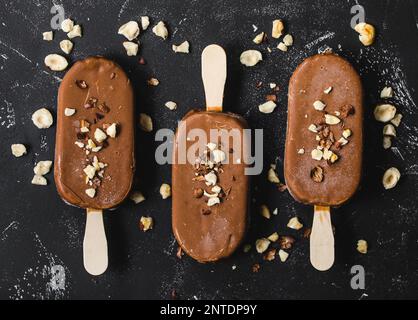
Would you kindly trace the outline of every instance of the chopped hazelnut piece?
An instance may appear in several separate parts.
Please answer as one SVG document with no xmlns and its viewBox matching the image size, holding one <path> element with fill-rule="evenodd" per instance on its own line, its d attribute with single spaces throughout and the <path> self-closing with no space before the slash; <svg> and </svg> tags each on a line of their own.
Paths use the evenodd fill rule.
<svg viewBox="0 0 418 320">
<path fill-rule="evenodd" d="M 260 264 L 257 263 L 253 265 L 252 268 L 252 272 L 254 273 L 258 273 L 261 267 L 260 268 Z"/>
<path fill-rule="evenodd" d="M 301 155 L 303 155 L 305 152 L 304 148 L 299 148 L 301 149 L 298 149 L 297 153 Z"/>
<path fill-rule="evenodd" d="M 76 112 L 76 110 L 71 108 L 65 108 L 64 113 L 65 116 L 69 117 L 75 114 Z"/>
<path fill-rule="evenodd" d="M 61 24 L 61 30 L 66 33 L 70 32 L 74 27 L 74 21 L 68 18 L 64 20 L 63 20 Z"/>
<path fill-rule="evenodd" d="M 43 40 L 46 41 L 52 41 L 53 39 L 53 31 L 47 31 L 49 32 L 44 32 L 43 35 Z"/>
<path fill-rule="evenodd" d="M 269 208 L 265 205 L 261 205 L 260 209 L 260 213 L 264 218 L 269 219 L 271 218 L 271 214 Z"/>
<path fill-rule="evenodd" d="M 277 87 L 276 83 L 269 83 L 270 90 L 271 89 L 275 89 Z"/>
<path fill-rule="evenodd" d="M 240 60 L 241 64 L 246 65 L 244 66 L 250 67 L 254 66 L 259 62 L 263 60 L 261 52 L 257 50 L 247 50 L 241 53 Z"/>
<path fill-rule="evenodd" d="M 153 227 L 153 218 L 151 217 L 146 217 L 142 216 L 140 219 L 140 226 L 139 224 L 140 230 L 145 232 L 152 229 Z"/>
<path fill-rule="evenodd" d="M 276 242 L 279 238 L 279 236 L 277 232 L 274 232 L 274 233 L 270 235 L 267 239 L 272 242 Z"/>
<path fill-rule="evenodd" d="M 52 165 L 52 161 L 46 160 L 48 161 L 39 161 L 34 168 L 34 171 L 35 175 L 42 176 L 43 176 L 49 173 Z"/>
<path fill-rule="evenodd" d="M 45 129 L 50 127 L 53 123 L 53 118 L 51 113 L 45 108 L 42 108 L 34 112 L 32 116 L 32 120 L 36 127 L 40 129 Z"/>
<path fill-rule="evenodd" d="M 161 185 L 160 190 L 160 194 L 162 198 L 162 199 L 166 199 L 170 197 L 171 195 L 171 186 L 168 184 L 165 183 Z"/>
<path fill-rule="evenodd" d="M 399 127 L 400 124 L 403 116 L 401 115 L 403 114 L 398 114 L 400 113 L 396 114 L 392 120 L 390 122 L 397 127 Z"/>
<path fill-rule="evenodd" d="M 314 109 L 319 111 L 323 111 L 325 109 L 326 105 L 326 103 L 325 105 L 322 101 L 318 100 L 314 102 L 313 105 Z"/>
<path fill-rule="evenodd" d="M 272 37 L 276 39 L 278 39 L 283 33 L 284 29 L 284 25 L 282 20 L 280 19 L 278 19 L 273 21 L 272 30 Z"/>
<path fill-rule="evenodd" d="M 290 219 L 287 225 L 287 227 L 288 227 L 295 230 L 299 230 L 303 227 L 303 223 L 302 225 L 297 217 L 294 217 Z"/>
<path fill-rule="evenodd" d="M 287 52 L 288 51 L 288 47 L 282 42 L 280 42 L 277 47 L 277 49 L 278 49 L 283 52 Z"/>
<path fill-rule="evenodd" d="M 141 129 L 146 132 L 152 132 L 153 130 L 153 123 L 151 117 L 146 114 L 142 113 L 140 115 L 139 124 Z"/>
<path fill-rule="evenodd" d="M 269 240 L 265 238 L 261 238 L 261 239 L 256 240 L 256 249 L 258 253 L 264 253 L 268 248 L 270 244 L 270 242 Z"/>
<path fill-rule="evenodd" d="M 333 153 L 332 154 L 329 160 L 331 163 L 335 163 L 339 158 L 339 156 L 337 154 Z"/>
<path fill-rule="evenodd" d="M 383 129 L 383 135 L 387 136 L 396 137 L 396 131 L 395 127 L 391 124 L 386 124 Z"/>
<path fill-rule="evenodd" d="M 352 135 L 352 131 L 349 129 L 345 129 L 342 134 L 342 136 L 346 139 L 347 139 Z"/>
<path fill-rule="evenodd" d="M 82 30 L 80 25 L 75 25 L 71 31 L 67 33 L 68 38 L 72 39 L 78 37 L 82 37 Z"/>
<path fill-rule="evenodd" d="M 205 191 L 201 188 L 195 188 L 193 192 L 193 196 L 196 198 L 201 198 L 203 196 L 204 192 Z"/>
<path fill-rule="evenodd" d="M 77 141 L 74 143 L 80 148 L 84 148 L 85 144 L 84 146 L 84 143 Z"/>
<path fill-rule="evenodd" d="M 308 130 L 314 133 L 317 133 L 318 131 L 317 126 L 315 124 L 311 124 L 310 126 L 309 124 Z"/>
<path fill-rule="evenodd" d="M 139 36 L 140 30 L 137 22 L 135 21 L 129 21 L 120 27 L 118 31 L 118 34 L 123 35 L 127 40 L 131 41 L 135 39 Z"/>
<path fill-rule="evenodd" d="M 278 208 L 275 208 L 272 213 L 274 215 L 278 215 Z"/>
<path fill-rule="evenodd" d="M 314 182 L 321 183 L 323 181 L 324 177 L 324 173 L 322 167 L 318 166 L 317 166 L 316 167 L 312 169 L 310 174 L 311 178 Z"/>
<path fill-rule="evenodd" d="M 348 144 L 349 141 L 343 137 L 341 137 L 338 141 L 338 142 L 340 146 L 344 146 L 344 145 Z"/>
<path fill-rule="evenodd" d="M 172 50 L 176 53 L 189 53 L 189 49 L 190 45 L 188 41 L 185 41 L 179 45 L 172 45 Z"/>
<path fill-rule="evenodd" d="M 100 128 L 96 128 L 95 132 L 94 133 L 94 137 L 96 141 L 100 143 L 106 140 L 107 138 L 107 137 L 106 133 L 101 130 Z"/>
<path fill-rule="evenodd" d="M 312 149 L 311 155 L 312 159 L 319 161 L 322 160 L 323 154 L 323 152 L 322 151 L 318 149 L 314 149 L 313 151 Z"/>
<path fill-rule="evenodd" d="M 46 186 L 47 184 L 47 180 L 43 176 L 35 175 L 34 176 L 31 182 L 31 183 L 35 185 L 39 185 Z"/>
<path fill-rule="evenodd" d="M 225 161 L 226 157 L 226 153 L 221 150 L 213 150 L 212 155 L 213 153 L 213 161 L 216 163 L 220 163 L 224 161 Z"/>
<path fill-rule="evenodd" d="M 83 170 L 86 175 L 89 179 L 93 179 L 95 175 L 96 171 L 96 168 L 95 167 L 91 165 L 87 165 Z"/>
<path fill-rule="evenodd" d="M 106 133 L 109 137 L 114 138 L 116 137 L 117 133 L 117 125 L 118 124 L 114 123 L 112 124 L 106 129 Z"/>
<path fill-rule="evenodd" d="M 341 120 L 337 117 L 333 115 L 329 114 L 325 114 L 325 123 L 331 125 L 335 125 L 341 122 Z"/>
<path fill-rule="evenodd" d="M 380 94 L 380 98 L 385 99 L 392 98 L 393 96 L 393 91 L 392 87 L 384 87 L 381 92 Z"/>
<path fill-rule="evenodd" d="M 150 78 L 147 82 L 148 85 L 151 86 L 158 86 L 160 82 L 159 81 L 158 79 L 154 78 Z"/>
<path fill-rule="evenodd" d="M 165 103 L 165 105 L 168 109 L 173 111 L 177 109 L 177 105 L 176 103 L 172 101 L 169 101 Z"/>
<path fill-rule="evenodd" d="M 210 207 L 211 207 L 215 205 L 220 204 L 220 199 L 217 197 L 212 197 L 208 199 L 207 205 Z"/>
<path fill-rule="evenodd" d="M 288 34 L 286 35 L 285 35 L 283 39 L 283 43 L 288 47 L 292 46 L 293 44 L 293 36 L 289 34 Z"/>
<path fill-rule="evenodd" d="M 217 182 L 217 178 L 216 174 L 212 171 L 210 172 L 204 176 L 206 183 L 209 186 L 215 186 Z"/>
<path fill-rule="evenodd" d="M 266 33 L 262 32 L 258 34 L 253 40 L 254 43 L 256 44 L 260 44 L 264 41 L 265 35 L 265 34 Z"/>
<path fill-rule="evenodd" d="M 74 45 L 73 44 L 70 40 L 65 39 L 60 42 L 60 47 L 63 52 L 67 54 L 70 54 L 72 50 Z"/>
<path fill-rule="evenodd" d="M 385 173 L 384 174 L 382 181 L 383 185 L 386 190 L 394 188 L 397 184 L 399 180 L 401 175 L 398 169 L 394 167 L 390 167 L 392 168 L 387 169 Z"/>
<path fill-rule="evenodd" d="M 333 89 L 333 87 L 331 86 L 326 89 L 324 91 L 325 94 L 330 94 Z"/>
<path fill-rule="evenodd" d="M 276 249 L 271 249 L 268 251 L 267 252 L 263 258 L 267 261 L 271 261 L 275 259 L 276 251 Z"/>
<path fill-rule="evenodd" d="M 277 174 L 274 168 L 272 166 L 268 171 L 268 181 L 275 184 L 279 184 L 280 183 L 280 179 L 279 179 Z"/>
<path fill-rule="evenodd" d="M 150 20 L 148 16 L 141 16 L 140 20 L 141 24 L 142 31 L 143 29 L 144 31 L 148 28 L 150 24 Z"/>
<path fill-rule="evenodd" d="M 90 189 L 86 189 L 85 192 L 90 198 L 94 198 L 96 194 L 96 190 L 93 188 L 88 188 Z"/>
<path fill-rule="evenodd" d="M 281 236 L 279 242 L 280 248 L 284 250 L 288 250 L 292 248 L 293 244 L 295 243 L 295 239 L 293 237 L 289 236 Z"/>
<path fill-rule="evenodd" d="M 68 64 L 68 61 L 63 56 L 56 54 L 50 54 L 45 57 L 44 62 L 47 67 L 53 71 L 63 71 L 67 68 Z"/>
<path fill-rule="evenodd" d="M 146 200 L 145 199 L 145 198 L 143 194 L 139 191 L 133 191 L 130 196 L 130 199 L 136 204 L 138 204 Z"/>
<path fill-rule="evenodd" d="M 289 254 L 285 251 L 281 249 L 280 249 L 278 253 L 279 257 L 281 262 L 285 262 L 288 258 Z"/>
<path fill-rule="evenodd" d="M 263 104 L 259 105 L 259 111 L 266 114 L 269 114 L 273 112 L 277 106 L 275 102 L 273 101 L 268 101 Z"/>
<path fill-rule="evenodd" d="M 367 254 L 368 246 L 368 245 L 367 241 L 363 240 L 358 240 L 357 245 L 357 250 L 358 252 L 363 254 Z"/>
<path fill-rule="evenodd" d="M 26 154 L 27 152 L 26 147 L 22 144 L 12 144 L 11 147 L 12 154 L 16 157 L 20 157 Z"/>
<path fill-rule="evenodd" d="M 392 144 L 392 138 L 389 136 L 384 136 L 383 139 L 383 147 L 384 149 L 388 149 L 391 148 Z"/>
<path fill-rule="evenodd" d="M 355 32 L 356 30 L 359 34 L 359 39 L 362 43 L 365 46 L 369 46 L 373 44 L 375 36 L 375 27 L 371 25 L 363 22 L 361 23 L 360 23 L 355 26 Z"/>
<path fill-rule="evenodd" d="M 162 21 L 161 21 L 155 26 L 154 26 L 152 30 L 155 35 L 162 38 L 164 40 L 166 40 L 168 36 L 168 31 L 166 27 L 164 22 Z"/>
<path fill-rule="evenodd" d="M 136 56 L 138 52 L 139 48 L 139 44 L 137 43 L 132 42 L 128 41 L 122 42 L 128 56 Z"/>
<path fill-rule="evenodd" d="M 396 107 L 390 104 L 380 104 L 375 107 L 374 112 L 374 116 L 377 121 L 386 123 L 387 122 L 391 121 L 395 116 L 396 112 Z"/>
</svg>

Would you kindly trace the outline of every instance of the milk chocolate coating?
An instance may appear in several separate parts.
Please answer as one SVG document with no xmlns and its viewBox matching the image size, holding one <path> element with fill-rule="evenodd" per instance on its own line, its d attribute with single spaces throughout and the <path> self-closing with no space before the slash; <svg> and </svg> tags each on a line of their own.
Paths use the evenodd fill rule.
<svg viewBox="0 0 418 320">
<path fill-rule="evenodd" d="M 211 187 L 206 186 L 205 181 L 194 181 L 195 176 L 195 167 L 191 163 L 179 164 L 176 160 L 179 155 L 179 145 L 185 142 L 187 151 L 195 141 L 187 141 L 184 135 L 180 135 L 178 130 L 175 138 L 173 156 L 174 162 L 172 168 L 172 197 L 173 201 L 172 224 L 174 234 L 179 244 L 186 253 L 199 262 L 206 262 L 215 261 L 231 255 L 240 244 L 245 234 L 247 221 L 247 198 L 249 183 L 249 179 L 244 173 L 246 166 L 244 159 L 240 163 L 229 163 L 222 166 L 223 172 L 219 174 L 218 184 L 227 194 L 220 204 L 210 207 L 206 204 L 204 196 L 199 198 L 194 197 L 194 191 L 199 188 L 211 193 Z M 242 138 L 241 150 L 229 150 L 229 156 L 233 157 L 234 151 L 240 154 L 234 154 L 235 158 L 245 159 L 243 147 L 249 143 L 247 139 L 242 136 L 243 129 L 248 128 L 244 119 L 234 114 L 200 111 L 191 111 L 184 118 L 187 127 L 186 132 L 194 128 L 203 129 L 209 138 L 209 129 L 237 129 Z M 228 138 L 231 147 L 233 138 Z M 219 141 L 207 141 L 216 143 Z"/>
<path fill-rule="evenodd" d="M 359 185 L 361 176 L 363 140 L 363 92 L 360 77 L 350 63 L 335 54 L 321 54 L 306 59 L 296 70 L 290 80 L 288 100 L 288 115 L 284 171 L 286 183 L 290 193 L 299 202 L 312 205 L 337 206 L 347 201 L 352 197 Z M 334 111 L 340 111 L 345 106 L 352 106 L 355 113 L 344 118 L 344 114 L 339 116 L 342 120 L 340 124 L 329 126 L 337 141 L 341 137 L 343 129 L 351 129 L 353 135 L 348 138 L 349 143 L 339 149 L 331 148 L 339 157 L 339 161 L 329 165 L 326 160 L 317 161 L 311 158 L 311 151 L 317 147 L 318 143 L 315 138 L 316 134 L 307 130 L 310 124 L 319 124 L 324 122 L 324 113 L 335 115 Z M 311 170 L 318 165 L 324 169 L 324 178 L 322 182 L 315 182 L 311 177 Z M 317 99 L 327 104 L 323 112 L 314 109 L 313 104 Z M 331 86 L 333 88 L 330 94 L 325 94 L 324 90 Z M 303 147 L 305 151 L 304 155 L 298 154 L 298 150 Z"/>
<path fill-rule="evenodd" d="M 91 57 L 81 61 L 77 62 L 66 74 L 60 86 L 58 96 L 57 124 L 54 175 L 58 192 L 65 201 L 73 205 L 83 208 L 106 209 L 116 207 L 125 199 L 130 191 L 133 179 L 134 170 L 134 96 L 130 81 L 125 73 L 117 64 L 104 58 L 98 57 Z M 110 137 L 106 140 L 108 144 L 101 151 L 87 155 L 84 150 L 75 145 L 75 141 L 80 141 L 80 136 L 77 135 L 80 120 L 87 120 L 90 124 L 90 131 L 86 134 L 94 141 L 95 128 L 102 128 L 103 124 L 118 123 L 118 133 L 115 139 Z M 96 155 L 100 161 L 109 165 L 105 169 L 104 177 L 96 190 L 96 196 L 92 199 L 85 193 L 85 189 L 92 188 L 85 183 L 85 174 L 83 170 L 88 163 L 87 159 L 91 159 Z M 110 108 L 107 113 L 101 111 L 98 107 L 86 108 L 85 105 L 91 97 L 99 99 L 97 105 L 104 103 Z M 65 107 L 76 109 L 76 113 L 69 117 L 64 114 Z M 87 88 L 82 88 L 76 81 L 85 81 Z"/>
</svg>

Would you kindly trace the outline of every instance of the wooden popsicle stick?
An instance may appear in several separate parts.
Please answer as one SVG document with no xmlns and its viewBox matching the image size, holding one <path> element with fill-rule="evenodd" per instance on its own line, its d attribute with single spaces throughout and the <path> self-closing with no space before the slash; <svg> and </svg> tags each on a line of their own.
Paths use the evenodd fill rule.
<svg viewBox="0 0 418 320">
<path fill-rule="evenodd" d="M 212 44 L 205 48 L 202 53 L 202 76 L 206 98 L 206 110 L 211 111 L 222 112 L 224 90 L 227 74 L 227 63 L 226 54 L 223 48 L 218 45 Z"/>
<path fill-rule="evenodd" d="M 320 271 L 325 271 L 331 268 L 334 262 L 335 257 L 334 248 L 334 238 L 331 221 L 330 212 L 330 207 L 318 206 L 314 206 L 314 213 L 313 224 L 310 237 L 310 260 L 313 267 Z"/>
<path fill-rule="evenodd" d="M 87 209 L 87 215 L 86 226 L 83 244 L 83 255 L 84 267 L 89 274 L 97 276 L 103 274 L 106 270 L 108 266 L 108 249 L 103 220 L 103 214 L 102 210 L 92 209 Z"/>
</svg>

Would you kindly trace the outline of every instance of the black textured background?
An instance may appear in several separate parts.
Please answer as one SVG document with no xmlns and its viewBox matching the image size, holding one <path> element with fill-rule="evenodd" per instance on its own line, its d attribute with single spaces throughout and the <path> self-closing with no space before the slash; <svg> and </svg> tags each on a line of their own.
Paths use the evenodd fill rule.
<svg viewBox="0 0 418 320">
<path fill-rule="evenodd" d="M 345 298 L 418 298 L 418 222 L 417 177 L 418 173 L 417 60 L 417 0 L 335 1 L 219 1 L 127 0 L 21 1 L 2 0 L 0 6 L 0 299 L 129 298 L 170 298 L 173 289 L 184 299 L 240 298 L 244 299 Z M 63 4 L 67 14 L 83 26 L 85 37 L 75 39 L 75 49 L 68 59 L 72 61 L 96 54 L 114 59 L 130 74 L 137 96 L 137 110 L 152 115 L 156 128 L 175 128 L 178 121 L 188 110 L 205 105 L 200 75 L 200 53 L 210 43 L 220 43 L 228 53 L 228 78 L 224 109 L 244 115 L 253 128 L 264 128 L 264 168 L 276 160 L 281 177 L 286 121 L 287 84 L 292 72 L 303 59 L 328 46 L 351 61 L 362 76 L 366 90 L 365 151 L 364 177 L 361 189 L 350 203 L 332 212 L 336 230 L 336 263 L 330 271 L 320 274 L 309 264 L 308 241 L 299 240 L 286 263 L 278 261 L 266 262 L 253 250 L 246 255 L 240 249 L 233 257 L 215 264 L 200 265 L 186 256 L 180 261 L 176 256 L 177 247 L 171 231 L 171 200 L 162 201 L 158 192 L 161 182 L 171 182 L 170 166 L 156 166 L 154 159 L 155 142 L 152 134 L 138 133 L 136 141 L 138 153 L 138 186 L 148 199 L 137 207 L 129 201 L 116 210 L 104 215 L 109 245 L 110 267 L 104 275 L 96 278 L 89 276 L 82 266 L 82 243 L 85 215 L 82 210 L 65 205 L 56 194 L 52 173 L 47 176 L 49 186 L 31 186 L 32 168 L 38 160 L 53 159 L 55 127 L 40 131 L 31 123 L 31 113 L 41 107 L 56 108 L 56 95 L 62 73 L 52 73 L 43 66 L 43 59 L 47 53 L 59 53 L 59 42 L 65 34 L 56 31 L 53 43 L 42 41 L 41 33 L 50 29 L 50 9 L 53 4 Z M 245 243 L 254 244 L 255 239 L 272 233 L 300 235 L 285 227 L 288 219 L 296 214 L 309 227 L 312 219 L 312 208 L 300 205 L 268 183 L 264 174 L 254 179 L 252 197 L 252 223 Z M 151 28 L 140 35 L 140 54 L 148 61 L 146 66 L 139 65 L 137 57 L 127 57 L 122 46 L 123 38 L 116 33 L 121 24 L 148 14 L 153 24 L 163 19 L 169 25 L 170 37 L 165 43 L 152 34 Z M 372 111 L 384 84 L 394 86 L 396 96 L 393 100 L 404 117 L 392 150 L 382 150 L 382 126 L 373 119 Z M 255 35 L 251 24 L 270 34 L 271 20 L 282 17 L 296 42 L 286 55 L 276 49 L 277 41 L 271 41 L 272 54 L 267 53 L 266 45 L 257 46 L 250 41 Z M 368 48 L 362 46 L 350 25 L 350 8 L 358 2 L 365 7 L 367 21 L 376 26 L 378 34 L 375 45 Z M 269 91 L 267 82 L 276 82 L 280 87 L 277 110 L 270 115 L 261 114 L 257 108 Z M 240 52 L 250 48 L 260 48 L 265 60 L 254 68 L 246 68 L 239 63 Z M 386 192 L 381 185 L 382 174 L 390 166 L 397 166 L 403 175 L 397 188 Z M 350 286 L 350 268 L 357 264 L 364 266 L 366 273 L 366 290 L 352 290 Z M 54 288 L 51 267 L 61 264 L 65 271 L 65 287 Z M 146 234 L 139 231 L 138 222 L 141 215 L 152 215 L 155 220 L 155 228 Z M 279 215 L 268 221 L 258 216 L 257 209 L 264 202 L 272 209 L 279 208 Z M 10 154 L 11 143 L 23 143 L 30 147 L 27 156 L 17 159 Z M 185 40 L 191 42 L 191 53 L 187 55 L 174 54 L 170 47 Z M 369 242 L 369 253 L 361 256 L 356 250 L 356 241 L 363 238 Z M 148 88 L 144 82 L 153 75 L 161 81 L 160 87 Z M 172 112 L 163 106 L 170 99 L 179 104 L 178 111 Z M 261 272 L 251 273 L 251 265 L 261 263 Z M 255 89 L 257 81 L 264 81 L 264 88 Z"/>
</svg>

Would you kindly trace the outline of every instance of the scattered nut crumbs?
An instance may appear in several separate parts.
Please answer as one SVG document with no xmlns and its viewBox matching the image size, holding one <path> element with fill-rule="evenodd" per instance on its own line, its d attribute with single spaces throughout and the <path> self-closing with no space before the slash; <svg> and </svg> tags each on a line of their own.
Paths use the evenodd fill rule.
<svg viewBox="0 0 418 320">
<path fill-rule="evenodd" d="M 271 165 L 270 169 L 268 171 L 268 176 L 267 174 L 268 181 L 275 184 L 279 184 L 280 183 L 280 179 L 279 179 L 277 174 L 275 170 L 275 166 L 273 165 Z"/>
<path fill-rule="evenodd" d="M 265 37 L 265 33 L 263 32 L 260 33 L 254 37 L 253 42 L 256 44 L 260 44 L 264 41 Z"/>
<path fill-rule="evenodd" d="M 357 250 L 358 252 L 363 254 L 367 254 L 368 246 L 368 245 L 367 241 L 363 240 L 358 240 L 357 245 Z"/>
<path fill-rule="evenodd" d="M 145 232 L 152 229 L 153 227 L 153 219 L 152 217 L 148 217 L 142 216 L 140 219 L 140 221 L 139 226 L 140 230 Z"/>
</svg>

